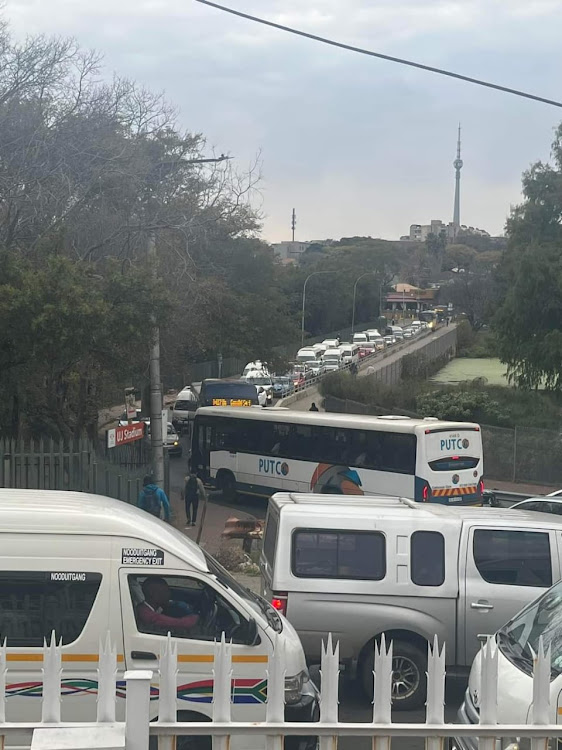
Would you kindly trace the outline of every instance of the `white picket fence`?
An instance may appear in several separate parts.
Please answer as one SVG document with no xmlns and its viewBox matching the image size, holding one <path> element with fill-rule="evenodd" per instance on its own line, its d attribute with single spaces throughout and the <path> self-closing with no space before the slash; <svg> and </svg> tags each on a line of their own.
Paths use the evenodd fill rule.
<svg viewBox="0 0 562 750">
<path fill-rule="evenodd" d="M 283 750 L 283 737 L 310 735 L 319 737 L 319 750 L 336 750 L 339 736 L 371 737 L 373 750 L 389 750 L 392 737 L 425 738 L 427 750 L 442 750 L 444 737 L 479 738 L 479 750 L 495 750 L 497 738 L 507 737 L 531 740 L 531 750 L 547 750 L 549 738 L 562 738 L 562 725 L 555 724 L 556 706 L 550 706 L 550 651 L 540 643 L 534 670 L 532 724 L 504 725 L 497 722 L 498 658 L 496 643 L 491 638 L 482 649 L 482 677 L 480 689 L 480 724 L 451 726 L 444 723 L 445 673 L 445 654 L 436 641 L 428 650 L 428 687 L 425 723 L 413 724 L 391 723 L 392 643 L 387 647 L 384 639 L 375 649 L 374 694 L 372 723 L 343 723 L 338 721 L 339 681 L 339 644 L 334 647 L 330 637 L 322 649 L 320 719 L 318 723 L 288 723 L 284 721 L 284 684 L 285 680 L 283 643 L 280 639 L 268 664 L 266 717 L 264 722 L 233 722 L 231 718 L 232 645 L 223 640 L 214 644 L 212 722 L 189 723 L 177 721 L 177 648 L 169 637 L 160 656 L 159 676 L 150 671 L 127 671 L 124 676 L 126 684 L 126 718 L 124 722 L 116 721 L 117 656 L 108 639 L 99 647 L 97 717 L 92 723 L 61 722 L 61 687 L 62 671 L 61 648 L 53 642 L 44 648 L 42 722 L 18 723 L 6 721 L 6 680 L 8 671 L 5 647 L 0 649 L 0 734 L 3 748 L 17 734 L 25 733 L 33 750 L 148 750 L 149 736 L 157 735 L 160 750 L 173 750 L 176 737 L 183 735 L 212 736 L 213 750 L 228 750 L 231 738 L 243 735 L 261 735 L 267 750 Z M 158 721 L 150 723 L 149 718 L 151 683 L 159 682 Z"/>
</svg>

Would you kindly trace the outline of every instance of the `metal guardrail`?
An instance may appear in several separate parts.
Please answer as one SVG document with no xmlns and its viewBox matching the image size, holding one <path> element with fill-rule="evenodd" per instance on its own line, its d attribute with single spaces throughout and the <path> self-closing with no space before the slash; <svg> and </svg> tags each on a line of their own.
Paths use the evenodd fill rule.
<svg viewBox="0 0 562 750">
<path fill-rule="evenodd" d="M 543 497 L 538 494 L 521 493 L 498 490 L 493 489 L 489 491 L 494 494 L 499 504 L 497 507 L 508 508 L 517 503 L 530 498 L 531 497 Z"/>
</svg>

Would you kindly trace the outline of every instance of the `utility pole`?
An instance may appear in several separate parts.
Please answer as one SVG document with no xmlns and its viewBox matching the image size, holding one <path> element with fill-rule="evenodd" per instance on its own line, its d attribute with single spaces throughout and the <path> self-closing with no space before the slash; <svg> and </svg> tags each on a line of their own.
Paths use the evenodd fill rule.
<svg viewBox="0 0 562 750">
<path fill-rule="evenodd" d="M 150 417 L 151 451 L 154 480 L 159 487 L 164 488 L 164 457 L 162 416 L 163 406 L 162 387 L 160 369 L 160 331 L 152 315 L 152 340 L 150 354 L 149 374 L 150 380 Z M 155 235 L 152 231 L 148 234 L 147 254 L 155 279 L 157 272 L 157 259 Z"/>
<path fill-rule="evenodd" d="M 292 213 L 292 220 L 291 224 L 292 230 L 292 241 L 294 244 L 295 240 L 296 220 L 296 213 L 295 208 L 293 208 Z"/>
</svg>

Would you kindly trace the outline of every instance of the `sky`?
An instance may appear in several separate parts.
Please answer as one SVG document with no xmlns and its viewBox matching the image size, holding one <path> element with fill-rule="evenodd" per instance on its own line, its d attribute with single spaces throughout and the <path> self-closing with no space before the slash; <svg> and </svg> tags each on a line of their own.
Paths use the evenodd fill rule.
<svg viewBox="0 0 562 750">
<path fill-rule="evenodd" d="M 177 107 L 180 126 L 205 135 L 209 149 L 231 154 L 242 172 L 260 156 L 262 178 L 253 202 L 263 215 L 263 238 L 272 242 L 289 240 L 292 207 L 297 213 L 297 241 L 361 235 L 393 239 L 408 233 L 410 223 L 428 223 L 432 219 L 452 220 L 457 125 L 463 123 L 461 222 L 500 235 L 511 207 L 521 201 L 521 175 L 535 160 L 548 160 L 555 128 L 562 119 L 562 110 L 418 70 L 340 50 L 239 19 L 191 0 L 5 0 L 4 12 L 16 37 L 39 33 L 74 36 L 84 47 L 94 48 L 104 55 L 104 76 L 116 72 L 161 92 Z M 562 0 L 234 0 L 222 0 L 232 8 L 342 42 L 444 68 L 562 101 Z"/>
</svg>

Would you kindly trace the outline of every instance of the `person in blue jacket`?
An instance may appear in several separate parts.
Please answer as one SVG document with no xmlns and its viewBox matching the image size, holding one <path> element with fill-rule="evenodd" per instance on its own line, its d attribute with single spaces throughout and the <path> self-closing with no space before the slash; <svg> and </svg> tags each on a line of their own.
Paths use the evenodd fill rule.
<svg viewBox="0 0 562 750">
<path fill-rule="evenodd" d="M 165 492 L 155 483 L 152 475 L 146 475 L 143 480 L 143 488 L 139 494 L 138 503 L 138 507 L 155 516 L 161 519 L 163 510 L 164 518 L 168 523 L 170 520 L 170 504 Z"/>
</svg>

